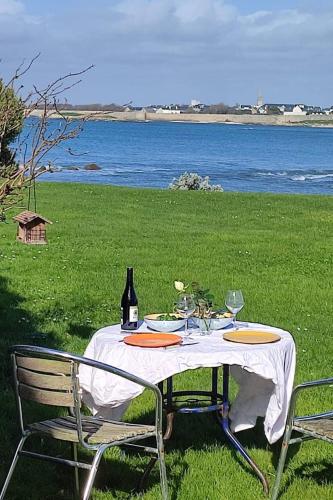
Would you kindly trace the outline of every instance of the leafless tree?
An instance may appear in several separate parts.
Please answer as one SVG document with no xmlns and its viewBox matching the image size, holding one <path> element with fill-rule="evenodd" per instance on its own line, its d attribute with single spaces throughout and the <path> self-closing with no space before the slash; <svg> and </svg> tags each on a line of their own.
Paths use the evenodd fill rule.
<svg viewBox="0 0 333 500">
<path fill-rule="evenodd" d="M 92 113 L 73 120 L 73 116 L 66 116 L 58 106 L 60 100 L 64 101 L 64 93 L 81 82 L 80 77 L 94 66 L 90 66 L 76 73 L 69 73 L 58 78 L 44 88 L 34 87 L 26 96 L 21 96 L 23 90 L 22 77 L 27 73 L 38 58 L 39 53 L 27 63 L 23 62 L 15 71 L 12 77 L 0 87 L 0 99 L 9 88 L 18 96 L 24 119 L 32 116 L 36 117 L 18 138 L 15 144 L 11 149 L 11 157 L 7 162 L 9 168 L 4 170 L 0 175 L 0 220 L 5 220 L 6 212 L 13 207 L 19 207 L 22 202 L 24 190 L 32 188 L 36 179 L 45 172 L 52 171 L 52 165 L 46 161 L 46 155 L 53 148 L 64 142 L 77 136 L 82 130 L 85 121 L 92 117 Z M 4 145 L 5 138 L 11 131 L 15 136 L 18 130 L 10 130 L 10 127 L 21 127 L 23 124 L 12 119 L 12 108 L 8 100 L 8 107 L 3 101 L 0 111 L 0 152 Z M 55 122 L 57 126 L 50 126 L 50 119 L 56 117 L 60 119 Z M 67 147 L 68 154 L 74 154 L 71 149 Z M 19 157 L 19 163 L 15 159 Z"/>
</svg>

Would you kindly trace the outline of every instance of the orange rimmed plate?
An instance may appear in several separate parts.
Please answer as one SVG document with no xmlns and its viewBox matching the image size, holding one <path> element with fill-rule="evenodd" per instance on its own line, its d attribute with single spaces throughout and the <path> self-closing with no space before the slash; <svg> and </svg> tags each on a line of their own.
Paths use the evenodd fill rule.
<svg viewBox="0 0 333 500">
<path fill-rule="evenodd" d="M 128 345 L 140 347 L 151 348 L 164 347 L 178 344 L 182 341 L 182 337 L 178 335 L 173 334 L 157 333 L 142 333 L 128 336 L 123 339 L 124 343 Z"/>
<path fill-rule="evenodd" d="M 272 332 L 268 332 L 253 330 L 237 330 L 237 331 L 225 333 L 223 337 L 225 340 L 238 343 L 249 344 L 260 344 L 273 343 L 278 341 L 282 338 L 279 335 Z"/>
</svg>

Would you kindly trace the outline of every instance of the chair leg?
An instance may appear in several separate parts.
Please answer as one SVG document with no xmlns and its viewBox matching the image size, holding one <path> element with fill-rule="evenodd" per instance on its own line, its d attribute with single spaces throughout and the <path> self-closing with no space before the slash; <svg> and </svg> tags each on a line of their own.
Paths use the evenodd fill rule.
<svg viewBox="0 0 333 500">
<path fill-rule="evenodd" d="M 160 477 L 161 487 L 162 499 L 164 500 L 168 500 L 169 496 L 168 495 L 168 488 L 166 471 L 165 460 L 165 456 L 163 439 L 162 435 L 158 435 L 157 438 L 157 444 L 159 463 Z"/>
<path fill-rule="evenodd" d="M 93 484 L 97 471 L 100 461 L 104 452 L 107 448 L 109 446 L 101 446 L 97 451 L 93 460 L 87 481 L 84 490 L 82 498 L 82 500 L 87 500 L 89 499 Z"/>
<path fill-rule="evenodd" d="M 78 500 L 79 498 L 80 491 L 79 486 L 79 471 L 78 467 L 76 467 L 74 468 L 75 480 L 75 494 L 77 498 Z M 78 460 L 78 446 L 76 442 L 73 442 L 72 444 L 73 456 L 74 461 L 77 462 Z"/>
<path fill-rule="evenodd" d="M 285 463 L 291 435 L 292 429 L 292 425 L 288 425 L 286 429 L 282 444 L 276 475 L 275 481 L 272 489 L 271 500 L 276 500 L 278 497 L 278 493 L 282 475 L 284 468 Z"/>
<path fill-rule="evenodd" d="M 24 443 L 28 436 L 23 436 L 20 441 L 15 452 L 11 465 L 4 484 L 0 494 L 0 500 L 3 500 L 10 481 L 17 463 L 19 456 L 19 452 L 22 450 Z"/>
</svg>

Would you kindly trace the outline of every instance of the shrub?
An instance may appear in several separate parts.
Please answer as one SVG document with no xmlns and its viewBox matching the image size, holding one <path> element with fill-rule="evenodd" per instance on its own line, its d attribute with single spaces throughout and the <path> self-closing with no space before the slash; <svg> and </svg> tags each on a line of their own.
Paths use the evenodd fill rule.
<svg viewBox="0 0 333 500">
<path fill-rule="evenodd" d="M 203 177 L 196 173 L 192 173 L 184 172 L 178 179 L 174 178 L 172 182 L 169 186 L 169 189 L 174 190 L 184 190 L 207 191 L 223 191 L 222 185 L 213 185 L 209 183 L 209 177 L 207 176 Z"/>
<path fill-rule="evenodd" d="M 14 140 L 21 131 L 23 125 L 24 113 L 24 106 L 22 100 L 17 96 L 12 88 L 5 85 L 3 81 L 0 78 L 0 176 L 13 173 L 17 168 L 17 166 L 14 159 L 15 155 L 9 148 L 10 143 Z"/>
</svg>

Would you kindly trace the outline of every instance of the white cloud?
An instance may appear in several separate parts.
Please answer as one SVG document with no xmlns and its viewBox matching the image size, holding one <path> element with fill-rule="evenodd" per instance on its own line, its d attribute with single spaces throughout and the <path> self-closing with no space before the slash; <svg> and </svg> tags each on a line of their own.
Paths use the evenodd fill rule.
<svg viewBox="0 0 333 500">
<path fill-rule="evenodd" d="M 272 15 L 272 11 L 268 11 L 260 10 L 261 11 L 256 11 L 250 14 L 241 16 L 239 18 L 240 23 L 247 24 L 254 24 L 258 22 L 258 21 L 262 21 L 266 19 Z"/>
<path fill-rule="evenodd" d="M 275 13 L 267 11 L 259 11 L 249 15 L 240 17 L 239 20 L 242 25 L 248 25 L 251 30 L 251 34 L 258 34 L 287 29 L 293 26 L 297 26 L 302 25 L 306 28 L 313 22 L 317 21 L 314 16 L 308 13 L 302 13 L 297 10 L 282 10 L 281 12 Z"/>
<path fill-rule="evenodd" d="M 179 48 L 176 52 L 181 55 L 183 50 L 189 55 L 192 46 L 192 58 L 198 57 L 198 51 L 210 59 L 221 46 L 233 51 L 240 47 L 244 48 L 248 42 L 252 47 L 256 45 L 262 48 L 263 39 L 268 50 L 273 46 L 278 52 L 280 44 L 290 46 L 291 51 L 295 46 L 295 41 L 300 40 L 305 47 L 319 42 L 311 38 L 317 33 L 321 42 L 331 47 L 333 43 L 333 7 L 326 12 L 305 12 L 295 9 L 269 11 L 265 10 L 256 10 L 246 15 L 240 13 L 235 6 L 222 0 L 119 0 L 113 3 L 103 3 L 104 9 L 82 3 L 81 9 L 70 11 L 70 3 L 65 12 L 45 16 L 43 25 L 42 13 L 39 18 L 29 15 L 29 2 L 25 3 L 26 9 L 16 0 L 0 0 L 0 12 L 15 13 L 12 23 L 15 29 L 21 32 L 31 24 L 35 25 L 35 37 L 46 48 L 58 45 L 58 48 L 67 47 L 66 53 L 85 50 L 99 58 L 114 53 L 114 57 L 138 54 L 146 59 L 150 54 L 170 53 L 170 47 Z M 7 18 L 5 29 L 10 32 L 10 23 Z M 18 23 L 22 27 L 18 30 Z"/>
<path fill-rule="evenodd" d="M 181 0 L 173 4 L 175 17 L 183 24 L 198 22 L 211 22 L 214 18 L 217 23 L 227 23 L 232 21 L 236 16 L 236 9 L 232 6 L 218 0 L 207 0 L 204 2 L 200 0 Z"/>
<path fill-rule="evenodd" d="M 4 60 L 9 53 L 11 59 L 28 57 L 41 50 L 43 57 L 39 63 L 47 69 L 44 73 L 60 74 L 94 62 L 104 76 L 113 74 L 112 85 L 118 80 L 127 78 L 129 87 L 134 77 L 146 82 L 155 74 L 162 73 L 165 85 L 193 86 L 199 81 L 204 89 L 219 85 L 234 85 L 237 89 L 251 79 L 263 80 L 271 72 L 271 82 L 278 81 L 297 67 L 298 75 L 310 75 L 315 64 L 317 77 L 324 79 L 328 87 L 333 77 L 329 63 L 333 50 L 333 4 L 319 10 L 307 2 L 308 8 L 263 10 L 255 9 L 255 0 L 247 5 L 247 15 L 238 10 L 231 0 L 120 0 L 109 2 L 95 0 L 94 4 L 81 0 L 79 9 L 71 7 L 76 2 L 59 2 L 52 12 L 40 12 L 39 17 L 34 16 L 27 1 L 9 0 L 0 0 L 0 56 Z M 106 77 L 105 88 L 110 79 Z"/>
<path fill-rule="evenodd" d="M 7 15 L 15 15 L 20 13 L 24 11 L 24 8 L 23 3 L 17 0 L 0 0 L 0 16 Z"/>
</svg>

